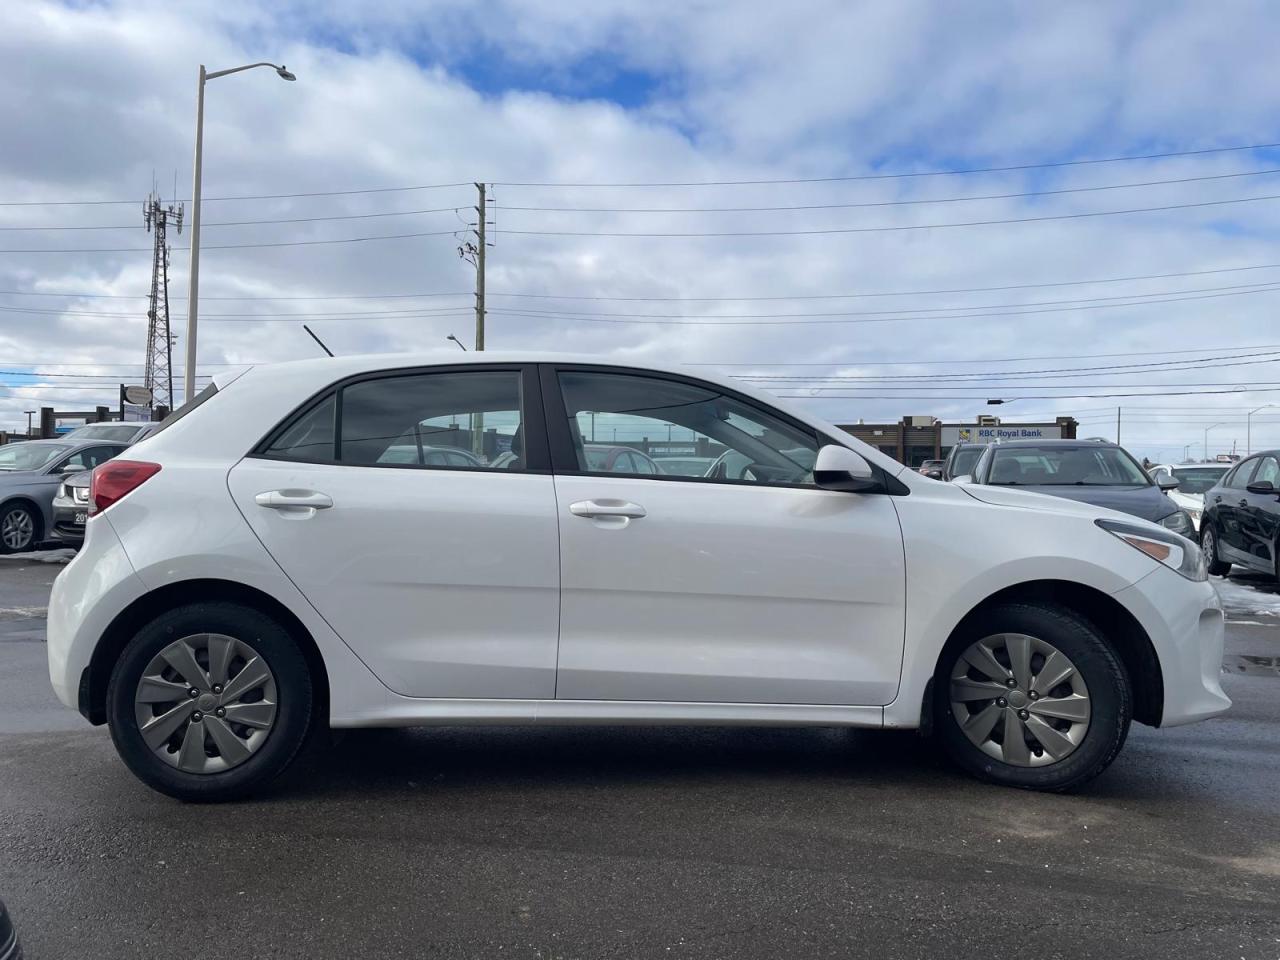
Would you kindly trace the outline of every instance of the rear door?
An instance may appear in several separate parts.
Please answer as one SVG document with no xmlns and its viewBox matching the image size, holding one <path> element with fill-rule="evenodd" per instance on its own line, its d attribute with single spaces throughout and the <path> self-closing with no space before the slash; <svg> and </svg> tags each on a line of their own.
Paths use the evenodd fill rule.
<svg viewBox="0 0 1280 960">
<path fill-rule="evenodd" d="M 904 548 L 892 496 L 824 491 L 813 484 L 811 469 L 820 439 L 812 429 L 715 386 L 677 377 L 607 368 L 546 369 L 544 398 L 555 459 L 561 538 L 562 601 L 557 695 L 558 699 L 803 704 L 882 705 L 893 700 L 898 686 L 904 635 Z M 591 425 L 644 454 L 651 440 L 682 440 L 714 457 L 732 451 L 746 463 L 740 479 L 693 478 L 649 473 L 622 474 L 591 465 L 582 448 Z"/>
<path fill-rule="evenodd" d="M 273 557 L 321 615 L 394 692 L 413 697 L 553 699 L 560 598 L 555 500 L 534 367 L 470 365 L 375 374 L 347 381 L 316 398 L 229 473 L 229 488 L 243 514 Z M 443 463 L 433 452 L 463 451 Z"/>
<path fill-rule="evenodd" d="M 1277 533 L 1280 528 L 1280 497 L 1275 493 L 1259 493 L 1246 490 L 1245 495 L 1246 505 L 1239 508 L 1239 523 L 1245 550 L 1256 567 L 1267 572 L 1274 572 L 1276 568 Z M 1271 483 L 1273 490 L 1280 492 L 1280 463 L 1273 454 L 1260 457 L 1258 466 L 1250 480 L 1251 486 L 1265 481 Z"/>
<path fill-rule="evenodd" d="M 1220 555 L 1222 559 L 1247 564 L 1250 556 L 1245 532 L 1241 524 L 1244 509 L 1248 507 L 1247 485 L 1258 463 L 1257 457 L 1243 461 L 1235 468 L 1212 494 L 1213 506 L 1216 518 Z"/>
</svg>

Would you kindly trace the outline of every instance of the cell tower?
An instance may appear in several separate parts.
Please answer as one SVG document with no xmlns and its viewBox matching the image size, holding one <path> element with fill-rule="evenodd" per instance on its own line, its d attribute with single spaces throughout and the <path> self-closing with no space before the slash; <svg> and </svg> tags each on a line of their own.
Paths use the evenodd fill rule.
<svg viewBox="0 0 1280 960">
<path fill-rule="evenodd" d="M 154 234 L 153 265 L 148 315 L 148 327 L 144 384 L 151 392 L 152 407 L 163 406 L 171 410 L 173 406 L 172 344 L 170 333 L 167 272 L 170 251 L 166 241 L 166 229 L 171 224 L 180 234 L 182 229 L 183 207 L 171 204 L 165 207 L 155 192 L 144 203 L 144 222 L 149 232 Z"/>
</svg>

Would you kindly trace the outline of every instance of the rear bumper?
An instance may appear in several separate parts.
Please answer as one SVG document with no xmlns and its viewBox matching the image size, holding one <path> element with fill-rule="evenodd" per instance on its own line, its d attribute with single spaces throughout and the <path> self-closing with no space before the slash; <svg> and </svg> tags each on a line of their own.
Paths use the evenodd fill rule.
<svg viewBox="0 0 1280 960">
<path fill-rule="evenodd" d="M 81 709 L 81 682 L 98 642 L 117 615 L 145 592 L 145 586 L 135 572 L 109 520 L 101 516 L 90 519 L 83 548 L 55 579 L 48 608 L 47 649 L 51 684 L 60 701 L 69 707 Z"/>
<path fill-rule="evenodd" d="M 1173 571 L 1162 567 L 1133 585 L 1115 594 L 1115 598 L 1135 615 L 1150 637 L 1160 663 L 1164 689 L 1162 726 L 1172 726 L 1204 720 L 1225 713 L 1232 704 L 1221 688 L 1224 639 L 1224 617 L 1220 601 L 1212 584 L 1190 582 Z"/>
</svg>

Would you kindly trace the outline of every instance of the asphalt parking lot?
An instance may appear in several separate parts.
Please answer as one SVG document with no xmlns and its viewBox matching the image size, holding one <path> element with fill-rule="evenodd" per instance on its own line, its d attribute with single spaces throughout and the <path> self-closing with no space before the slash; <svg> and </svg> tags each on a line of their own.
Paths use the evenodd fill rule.
<svg viewBox="0 0 1280 960">
<path fill-rule="evenodd" d="M 1126 750 L 1109 772 L 1078 796 L 1046 796 L 985 787 L 953 772 L 916 735 L 812 730 L 580 728 L 360 731 L 314 746 L 269 795 L 257 801 L 214 807 L 184 805 L 146 790 L 118 763 L 104 728 L 92 729 L 54 700 L 46 678 L 43 619 L 55 563 L 0 559 L 0 894 L 9 904 L 31 958 L 187 956 L 250 957 L 1003 957 L 1280 957 L 1280 597 L 1274 584 L 1240 578 L 1223 586 L 1229 617 L 1225 686 L 1236 707 L 1226 718 L 1159 732 L 1135 725 Z"/>
</svg>

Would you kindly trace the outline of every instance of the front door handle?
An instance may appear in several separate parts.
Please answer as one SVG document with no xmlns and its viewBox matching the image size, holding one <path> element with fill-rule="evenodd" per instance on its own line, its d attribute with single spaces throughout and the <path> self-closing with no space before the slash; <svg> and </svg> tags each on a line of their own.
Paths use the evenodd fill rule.
<svg viewBox="0 0 1280 960">
<path fill-rule="evenodd" d="M 333 506 L 333 499 L 325 494 L 317 491 L 296 489 L 285 489 L 259 493 L 255 497 L 255 503 L 263 507 L 276 510 L 285 516 L 304 518 L 312 517 L 317 510 L 328 509 Z"/>
<path fill-rule="evenodd" d="M 614 517 L 637 519 L 647 516 L 644 506 L 628 501 L 611 499 L 585 500 L 571 503 L 569 508 L 571 513 L 576 516 L 588 518 Z"/>
</svg>

